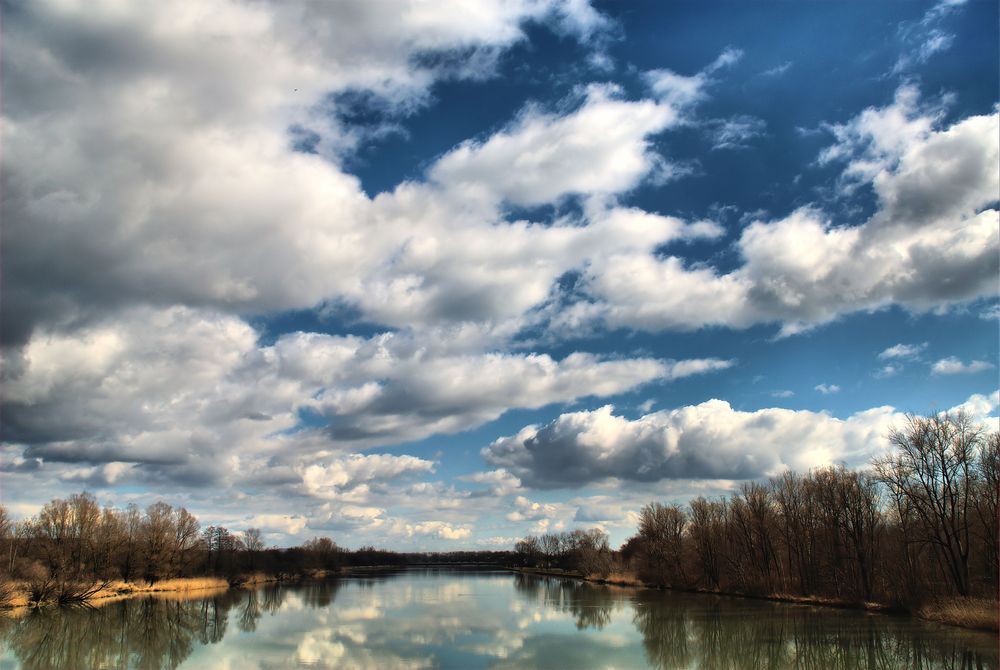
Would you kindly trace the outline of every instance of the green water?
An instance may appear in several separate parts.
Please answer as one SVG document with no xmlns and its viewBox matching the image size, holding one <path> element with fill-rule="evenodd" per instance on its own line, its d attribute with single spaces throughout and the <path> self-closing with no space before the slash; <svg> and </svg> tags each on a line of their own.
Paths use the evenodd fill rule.
<svg viewBox="0 0 1000 670">
<path fill-rule="evenodd" d="M 612 588 L 552 578 L 536 578 L 502 572 L 411 570 L 397 574 L 304 585 L 277 585 L 253 591 L 233 590 L 218 596 L 182 601 L 166 598 L 131 599 L 95 608 L 41 610 L 21 618 L 0 618 L 0 668 L 199 668 L 244 670 L 306 667 L 386 670 L 428 668 L 801 668 L 998 668 L 997 637 L 903 618 L 722 597 Z"/>
</svg>

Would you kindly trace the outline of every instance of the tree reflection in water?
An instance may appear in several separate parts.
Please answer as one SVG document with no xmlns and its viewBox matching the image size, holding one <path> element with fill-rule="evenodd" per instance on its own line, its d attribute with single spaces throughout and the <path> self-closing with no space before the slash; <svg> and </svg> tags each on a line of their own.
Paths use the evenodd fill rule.
<svg viewBox="0 0 1000 670">
<path fill-rule="evenodd" d="M 978 650 L 963 637 L 963 632 L 905 619 L 849 611 L 734 599 L 702 595 L 664 594 L 653 591 L 640 591 L 633 599 L 633 621 L 642 637 L 648 663 L 658 668 L 696 667 L 711 670 L 752 668 L 818 670 L 856 669 L 885 670 L 900 668 L 935 670 L 959 670 L 997 667 L 997 655 Z"/>
<path fill-rule="evenodd" d="M 733 669 L 871 669 L 969 670 L 998 667 L 995 638 L 904 618 L 725 597 L 609 587 L 570 580 L 516 575 L 479 579 L 456 575 L 415 573 L 404 577 L 321 582 L 291 586 L 273 584 L 254 591 L 237 590 L 190 600 L 170 596 L 124 600 L 95 608 L 39 609 L 21 618 L 0 617 L 0 646 L 24 669 L 120 667 L 141 668 L 176 668 L 188 659 L 202 667 L 283 667 L 303 660 L 325 667 L 379 668 L 439 665 L 507 668 L 626 667 Z M 280 616 L 273 626 L 260 623 L 263 616 Z M 191 657 L 200 644 L 211 647 Z"/>
<path fill-rule="evenodd" d="M 574 617 L 577 629 L 593 629 L 600 630 L 610 623 L 614 612 L 624 606 L 623 590 L 610 587 L 568 579 L 541 578 L 522 574 L 515 574 L 515 589 L 527 599 L 542 603 L 559 611 L 569 613 Z"/>
<path fill-rule="evenodd" d="M 211 597 L 189 600 L 161 596 L 126 599 L 97 607 L 45 608 L 34 610 L 22 618 L 2 618 L 4 646 L 14 652 L 25 670 L 112 667 L 157 668 L 177 668 L 192 652 L 196 643 L 211 644 L 221 641 L 226 634 L 229 611 L 242 602 L 240 629 L 260 615 L 261 601 L 272 608 L 276 596 L 265 593 L 261 600 L 256 592 L 231 590 Z"/>
</svg>

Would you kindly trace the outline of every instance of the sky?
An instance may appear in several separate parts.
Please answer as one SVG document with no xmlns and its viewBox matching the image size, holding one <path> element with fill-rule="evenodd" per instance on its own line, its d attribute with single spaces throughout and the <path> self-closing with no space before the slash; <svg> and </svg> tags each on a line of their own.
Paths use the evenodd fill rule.
<svg viewBox="0 0 1000 670">
<path fill-rule="evenodd" d="M 886 434 L 909 414 L 962 409 L 997 430 L 1000 256 L 997 2 L 981 0 L 928 2 L 589 2 L 585 0 L 448 0 L 309 3 L 221 0 L 163 2 L 16 0 L 3 3 L 0 340 L 3 356 L 0 434 L 0 501 L 22 519 L 53 498 L 86 490 L 110 506 L 165 501 L 232 530 L 260 527 L 270 545 L 287 546 L 321 535 L 352 548 L 369 544 L 407 550 L 507 549 L 524 534 L 601 527 L 617 546 L 631 534 L 642 505 L 726 494 L 746 480 L 837 464 L 861 469 L 888 449 Z"/>
</svg>

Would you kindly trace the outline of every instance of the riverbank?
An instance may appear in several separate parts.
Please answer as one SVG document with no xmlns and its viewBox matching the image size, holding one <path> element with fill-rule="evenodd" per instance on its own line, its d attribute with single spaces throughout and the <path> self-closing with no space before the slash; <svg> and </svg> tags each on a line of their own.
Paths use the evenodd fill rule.
<svg viewBox="0 0 1000 670">
<path fill-rule="evenodd" d="M 183 596 L 190 593 L 194 597 L 202 597 L 213 592 L 223 592 L 232 588 L 251 588 L 268 583 L 313 581 L 349 574 L 349 567 L 336 570 L 315 570 L 299 573 L 266 574 L 261 572 L 242 574 L 229 579 L 218 577 L 187 577 L 162 580 L 153 583 L 116 580 L 105 583 L 97 582 L 81 590 L 88 594 L 73 603 L 95 605 L 127 598 L 151 595 L 164 596 Z M 10 594 L 0 609 L 14 609 L 58 604 L 57 593 L 36 602 L 32 602 L 30 585 L 26 582 L 10 582 L 0 585 L 0 589 Z"/>
<path fill-rule="evenodd" d="M 751 594 L 732 592 L 713 591 L 704 589 L 679 589 L 654 585 L 644 582 L 632 573 L 612 573 L 604 577 L 557 569 L 511 568 L 515 573 L 566 578 L 616 586 L 674 590 L 693 593 L 755 599 L 794 604 L 859 610 L 887 614 L 907 614 L 919 619 L 968 629 L 1000 632 L 1000 605 L 999 601 L 980 598 L 942 598 L 911 610 L 903 609 L 876 602 L 863 602 L 816 596 L 803 596 L 788 594 Z"/>
</svg>

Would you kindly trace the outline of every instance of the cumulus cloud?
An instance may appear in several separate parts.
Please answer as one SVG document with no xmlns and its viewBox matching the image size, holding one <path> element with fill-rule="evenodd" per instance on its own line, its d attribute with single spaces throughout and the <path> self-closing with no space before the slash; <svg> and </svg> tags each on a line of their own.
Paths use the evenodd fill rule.
<svg viewBox="0 0 1000 670">
<path fill-rule="evenodd" d="M 362 91 L 398 109 L 423 103 L 432 84 L 442 78 L 488 76 L 495 55 L 523 39 L 525 22 L 545 22 L 584 39 L 600 29 L 604 19 L 585 2 L 562 2 L 400 3 L 398 7 L 351 2 L 295 8 L 280 4 L 211 0 L 177 4 L 137 3 L 115 10 L 104 4 L 82 6 L 40 2 L 15 8 L 5 15 L 4 136 L 4 339 L 23 343 L 35 325 L 71 326 L 135 303 L 206 305 L 241 311 L 308 308 L 327 300 L 354 302 L 371 291 L 364 284 L 421 234 L 418 198 L 409 217 L 397 215 L 407 189 L 375 204 L 363 193 L 357 179 L 340 169 L 340 154 L 357 140 L 351 128 L 336 122 L 330 107 L 338 92 Z M 464 205 L 443 205 L 427 213 L 441 221 L 489 228 L 496 220 Z M 303 133 L 315 138 L 310 153 L 294 151 L 295 138 Z M 633 179 L 638 168 L 631 164 L 607 179 Z M 628 105 L 621 105 L 620 131 L 629 134 Z M 394 277 L 398 287 L 414 284 L 413 274 Z M 569 188 L 587 188 L 580 178 L 565 181 Z M 449 236 L 440 223 L 432 229 L 441 239 Z M 624 147 L 617 159 L 637 158 Z M 655 129 L 657 121 L 630 119 Z"/>
<path fill-rule="evenodd" d="M 711 400 L 701 404 L 653 413 L 634 420 L 615 415 L 610 405 L 591 411 L 562 414 L 548 425 L 526 427 L 513 436 L 498 439 L 483 450 L 483 456 L 490 462 L 508 469 L 528 486 L 543 488 L 575 487 L 611 478 L 634 482 L 652 482 L 670 478 L 743 479 L 775 474 L 786 468 L 801 470 L 841 462 L 853 466 L 862 465 L 889 447 L 885 437 L 890 427 L 906 418 L 891 407 L 876 407 L 840 420 L 826 413 L 770 408 L 749 412 L 736 410 L 723 400 Z"/>
<path fill-rule="evenodd" d="M 715 325 L 743 328 L 756 323 L 780 322 L 785 336 L 860 310 L 875 310 L 895 303 L 917 312 L 995 295 L 1000 253 L 1000 218 L 995 206 L 1000 185 L 996 164 L 1000 161 L 1000 128 L 997 113 L 969 117 L 941 129 L 939 111 L 920 108 L 916 89 L 904 85 L 888 107 L 867 109 L 848 123 L 830 127 L 838 141 L 821 154 L 821 162 L 844 162 L 844 185 L 870 183 L 878 199 L 878 209 L 866 223 L 855 227 L 839 226 L 816 207 L 803 207 L 778 220 L 755 220 L 743 230 L 736 244 L 744 264 L 726 275 L 703 265 L 689 265 L 681 257 L 622 253 L 594 260 L 587 268 L 584 285 L 593 299 L 570 306 L 555 324 L 569 329 L 591 322 L 650 330 L 693 329 Z"/>
<path fill-rule="evenodd" d="M 486 472 L 478 472 L 458 477 L 459 480 L 480 484 L 484 484 L 488 486 L 488 494 L 494 496 L 505 496 L 521 490 L 521 484 L 520 480 L 505 469 L 502 468 Z"/>
<path fill-rule="evenodd" d="M 879 213 L 861 228 L 843 228 L 812 208 L 748 226 L 736 244 L 745 264 L 727 275 L 662 252 L 670 241 L 720 237 L 722 229 L 617 205 L 614 198 L 649 179 L 677 173 L 678 168 L 652 150 L 651 138 L 677 124 L 689 106 L 702 99 L 716 72 L 737 62 L 741 52 L 731 48 L 691 78 L 660 71 L 647 75 L 655 99 L 629 100 L 608 84 L 590 85 L 577 103 L 552 112 L 532 104 L 494 135 L 462 143 L 429 166 L 423 180 L 407 181 L 371 199 L 342 167 L 340 156 L 357 139 L 336 115 L 337 92 L 361 91 L 396 109 L 422 104 L 435 80 L 488 75 L 491 55 L 523 39 L 525 22 L 543 22 L 586 40 L 602 29 L 603 19 L 586 3 L 537 2 L 404 7 L 390 15 L 342 3 L 301 9 L 215 0 L 172 8 L 133 5 L 121 12 L 34 3 L 9 12 L 5 25 L 5 155 L 3 323 L 5 342 L 23 345 L 37 325 L 51 331 L 86 327 L 135 304 L 198 306 L 234 313 L 313 308 L 356 309 L 367 320 L 398 328 L 475 327 L 509 336 L 546 318 L 555 329 L 593 323 L 655 330 L 782 321 L 786 334 L 852 311 L 894 304 L 923 310 L 992 293 L 986 278 L 996 276 L 996 210 L 983 209 L 996 194 L 996 115 L 974 116 L 942 129 L 940 116 L 916 106 L 914 90 L 904 86 L 894 104 L 831 128 L 838 142 L 821 159 L 847 161 L 848 180 L 871 181 L 882 203 Z M 541 223 L 506 220 L 505 204 L 531 206 L 579 196 L 587 202 L 581 215 Z M 587 298 L 563 309 L 558 280 L 569 272 L 583 273 L 577 290 Z M 720 127 L 722 145 L 743 140 L 760 125 L 737 119 Z M 295 151 L 297 133 L 315 136 L 309 152 Z M 816 258 L 796 259 L 804 243 L 816 250 Z M 364 43 L 364 68 L 356 60 Z"/>
<path fill-rule="evenodd" d="M 990 430 L 995 430 L 997 417 L 995 416 L 1000 403 L 1000 390 L 996 390 L 989 394 L 974 394 L 965 401 L 959 405 L 950 409 L 949 412 L 955 413 L 960 411 L 965 413 L 975 421 L 982 423 L 988 423 Z"/>
<path fill-rule="evenodd" d="M 833 394 L 838 392 L 841 390 L 839 385 L 833 384 L 825 384 L 821 383 L 821 384 L 815 386 L 814 389 L 825 395 Z"/>
<path fill-rule="evenodd" d="M 429 472 L 434 464 L 423 459 L 379 455 L 330 457 L 328 452 L 387 445 L 471 428 L 496 418 L 512 407 L 536 408 L 589 396 L 612 396 L 652 381 L 665 381 L 726 368 L 732 363 L 715 359 L 663 360 L 648 358 L 607 359 L 588 353 L 572 353 L 560 359 L 533 353 L 465 352 L 445 339 L 423 340 L 401 333 L 365 337 L 290 333 L 265 346 L 256 330 L 238 318 L 187 308 L 139 309 L 120 319 L 68 335 L 38 331 L 4 370 L 5 407 L 3 438 L 6 443 L 25 445 L 24 458 L 98 465 L 114 462 L 143 464 L 133 475 L 158 473 L 205 482 L 230 472 L 265 472 L 272 483 L 301 481 L 315 495 L 409 472 Z"/>
<path fill-rule="evenodd" d="M 513 501 L 513 510 L 506 515 L 506 519 L 512 522 L 535 521 L 555 522 L 560 517 L 568 513 L 569 509 L 564 503 L 542 503 L 531 500 L 524 496 L 518 495 Z"/>
<path fill-rule="evenodd" d="M 407 474 L 428 473 L 433 472 L 434 462 L 407 455 L 396 456 L 385 454 L 376 454 L 370 455 L 352 454 L 345 457 L 337 458 L 321 463 L 313 463 L 301 469 L 302 482 L 309 494 L 317 497 L 336 496 L 340 491 L 372 480 L 387 481 Z"/>
<path fill-rule="evenodd" d="M 455 526 L 441 521 L 427 521 L 413 524 L 402 522 L 396 522 L 390 528 L 390 532 L 395 535 L 399 535 L 409 538 L 416 536 L 431 536 L 445 540 L 463 540 L 472 536 L 470 527 Z"/>
<path fill-rule="evenodd" d="M 972 374 L 991 369 L 995 366 L 988 362 L 980 360 L 973 360 L 968 363 L 965 363 L 956 357 L 953 356 L 937 360 L 931 367 L 932 374 L 939 375 Z"/>
<path fill-rule="evenodd" d="M 489 201 L 505 201 L 518 205 L 538 205 L 552 202 L 567 194 L 580 193 L 601 195 L 627 191 L 652 169 L 658 159 L 651 153 L 647 137 L 664 129 L 677 120 L 673 107 L 649 101 L 631 102 L 617 99 L 617 91 L 611 86 L 590 86 L 584 104 L 573 113 L 563 116 L 545 114 L 529 107 L 512 127 L 493 135 L 484 143 L 467 142 L 440 158 L 428 173 L 432 180 L 468 197 L 481 197 Z"/>
</svg>

